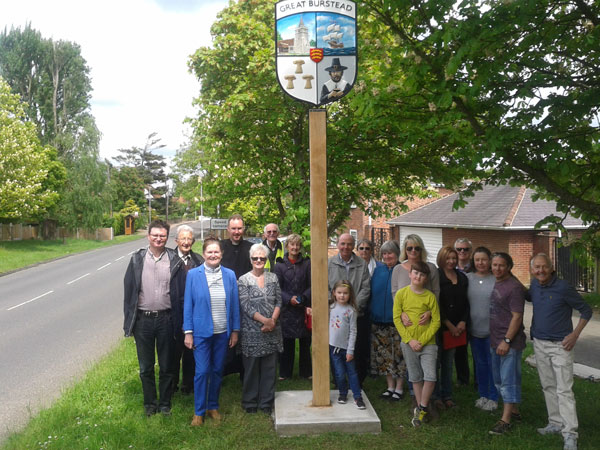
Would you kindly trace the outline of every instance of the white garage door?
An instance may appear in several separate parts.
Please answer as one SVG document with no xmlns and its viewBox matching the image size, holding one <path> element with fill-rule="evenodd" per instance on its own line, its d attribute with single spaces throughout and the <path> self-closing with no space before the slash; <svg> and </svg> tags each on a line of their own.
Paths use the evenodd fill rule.
<svg viewBox="0 0 600 450">
<path fill-rule="evenodd" d="M 400 243 L 402 244 L 406 235 L 413 234 L 417 234 L 423 241 L 428 254 L 428 261 L 434 264 L 436 264 L 437 255 L 442 246 L 442 228 L 436 228 L 412 227 L 406 226 L 400 226 Z"/>
</svg>

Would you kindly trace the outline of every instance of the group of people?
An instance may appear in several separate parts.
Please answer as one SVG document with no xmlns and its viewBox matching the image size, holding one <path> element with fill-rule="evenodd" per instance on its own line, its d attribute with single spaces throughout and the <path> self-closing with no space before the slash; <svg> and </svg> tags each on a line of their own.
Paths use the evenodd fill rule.
<svg viewBox="0 0 600 450">
<path fill-rule="evenodd" d="M 220 240 L 210 235 L 202 242 L 202 256 L 191 251 L 194 241 L 193 229 L 185 224 L 178 227 L 176 237 L 177 249 L 168 249 L 166 245 L 170 229 L 167 223 L 157 220 L 148 225 L 148 247 L 133 253 L 125 276 L 124 327 L 125 336 L 135 336 L 144 400 L 144 409 L 147 416 L 156 414 L 171 415 L 171 397 L 178 388 L 185 394 L 194 393 L 195 408 L 191 426 L 203 425 L 205 417 L 220 422 L 219 397 L 223 373 L 240 371 L 243 382 L 242 406 L 247 413 L 272 413 L 278 362 L 280 379 L 291 377 L 295 358 L 295 340 L 300 340 L 300 375 L 307 378 L 312 374 L 310 352 L 311 334 L 305 323 L 306 310 L 310 308 L 310 260 L 301 254 L 302 243 L 300 235 L 292 234 L 287 237 L 285 254 L 279 238 L 279 227 L 270 223 L 264 228 L 265 240 L 254 245 L 243 238 L 245 228 L 242 216 L 236 214 L 228 219 L 228 239 Z M 155 351 L 158 358 L 159 370 L 158 397 L 154 373 Z M 182 374 L 179 388 L 180 368 Z"/>
<path fill-rule="evenodd" d="M 478 396 L 475 407 L 488 411 L 497 410 L 500 397 L 503 403 L 502 417 L 488 432 L 499 435 L 509 431 L 513 421 L 520 419 L 522 353 L 526 344 L 523 320 L 525 300 L 533 302 L 531 335 L 548 413 L 548 424 L 537 430 L 540 434 L 562 434 L 565 449 L 577 448 L 577 420 L 573 390 L 573 346 L 593 313 L 580 295 L 554 272 L 551 258 L 541 253 L 531 258 L 531 286 L 527 290 L 512 273 L 513 262 L 510 254 L 473 246 L 467 238 L 458 239 L 453 246 L 445 246 L 437 253 L 437 266 L 430 262 L 423 241 L 417 234 L 406 235 L 401 245 L 391 239 L 380 246 L 381 261 L 375 261 L 373 242 L 343 234 L 337 240 L 338 253 L 328 260 L 328 277 L 330 294 L 329 343 L 331 364 L 340 403 L 345 403 L 350 389 L 357 408 L 365 409 L 361 387 L 367 375 L 384 376 L 387 385 L 380 397 L 392 401 L 403 400 L 405 380 L 413 402 L 412 426 L 421 426 L 428 415 L 457 406 L 452 396 L 454 365 L 459 383 L 469 383 L 468 348 L 470 344 Z M 310 259 L 303 255 L 300 235 L 289 235 L 283 248 L 276 223 L 265 226 L 265 242 L 254 245 L 243 239 L 244 221 L 238 214 L 228 220 L 229 239 L 205 238 L 202 256 L 192 253 L 193 230 L 185 225 L 178 228 L 176 251 L 165 247 L 170 226 L 158 220 L 149 224 L 148 247 L 133 254 L 125 276 L 125 334 L 135 336 L 146 414 L 170 414 L 172 393 L 178 388 L 180 360 L 182 364 L 182 392 L 194 392 L 195 412 L 191 425 L 201 425 L 206 417 L 220 420 L 218 399 L 224 368 L 241 355 L 243 366 L 242 406 L 247 413 L 272 412 L 278 364 L 280 381 L 292 376 L 297 338 L 299 342 L 299 375 L 311 377 L 311 332 L 306 319 L 311 314 Z M 159 361 L 159 395 L 157 399 L 154 371 L 154 349 Z M 573 308 L 581 313 L 575 329 L 571 319 Z"/>
</svg>

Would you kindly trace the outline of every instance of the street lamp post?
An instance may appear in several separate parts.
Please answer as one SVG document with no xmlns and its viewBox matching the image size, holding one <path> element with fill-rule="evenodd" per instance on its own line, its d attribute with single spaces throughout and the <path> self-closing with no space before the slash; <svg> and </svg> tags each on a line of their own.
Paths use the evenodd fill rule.
<svg viewBox="0 0 600 450">
<path fill-rule="evenodd" d="M 206 173 L 202 170 L 198 176 L 198 180 L 200 184 L 200 203 L 201 209 L 200 213 L 201 229 L 201 240 L 204 241 L 204 227 L 203 206 L 203 178 L 205 174 Z"/>
</svg>

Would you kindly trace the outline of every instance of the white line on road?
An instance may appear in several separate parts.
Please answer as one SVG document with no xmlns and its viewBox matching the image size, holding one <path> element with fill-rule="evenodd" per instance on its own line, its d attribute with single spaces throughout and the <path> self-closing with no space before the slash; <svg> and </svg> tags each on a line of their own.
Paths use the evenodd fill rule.
<svg viewBox="0 0 600 450">
<path fill-rule="evenodd" d="M 54 292 L 55 291 L 51 290 L 34 298 L 19 304 L 7 309 L 7 311 L 11 311 L 13 309 L 17 308 L 26 304 L 34 301 L 49 294 Z"/>
<path fill-rule="evenodd" d="M 101 270 L 106 267 L 110 265 L 111 264 L 113 263 L 108 263 L 98 268 L 97 271 Z"/>
<path fill-rule="evenodd" d="M 67 282 L 67 285 L 69 285 L 91 274 L 89 273 L 87 273 L 69 282 Z"/>
<path fill-rule="evenodd" d="M 126 256 L 124 255 L 120 257 L 116 259 L 115 258 L 115 262 L 120 260 L 124 258 Z"/>
</svg>

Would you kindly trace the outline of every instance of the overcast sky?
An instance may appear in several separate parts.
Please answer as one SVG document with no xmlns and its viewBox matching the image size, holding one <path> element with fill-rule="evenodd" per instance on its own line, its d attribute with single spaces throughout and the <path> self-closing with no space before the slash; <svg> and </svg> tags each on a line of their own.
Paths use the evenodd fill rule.
<svg viewBox="0 0 600 450">
<path fill-rule="evenodd" d="M 199 82 L 187 69 L 188 57 L 200 47 L 210 45 L 210 27 L 216 18 L 216 14 L 228 4 L 228 0 L 0 0 L 0 29 L 15 27 L 23 28 L 28 22 L 46 38 L 71 41 L 80 45 L 82 54 L 91 70 L 92 88 L 92 113 L 103 136 L 100 146 L 101 157 L 108 158 L 115 156 L 119 148 L 142 147 L 150 133 L 156 132 L 166 146 L 162 153 L 170 158 L 179 147 L 187 141 L 188 130 L 183 123 L 184 119 L 195 115 L 192 101 L 199 93 Z"/>
</svg>

